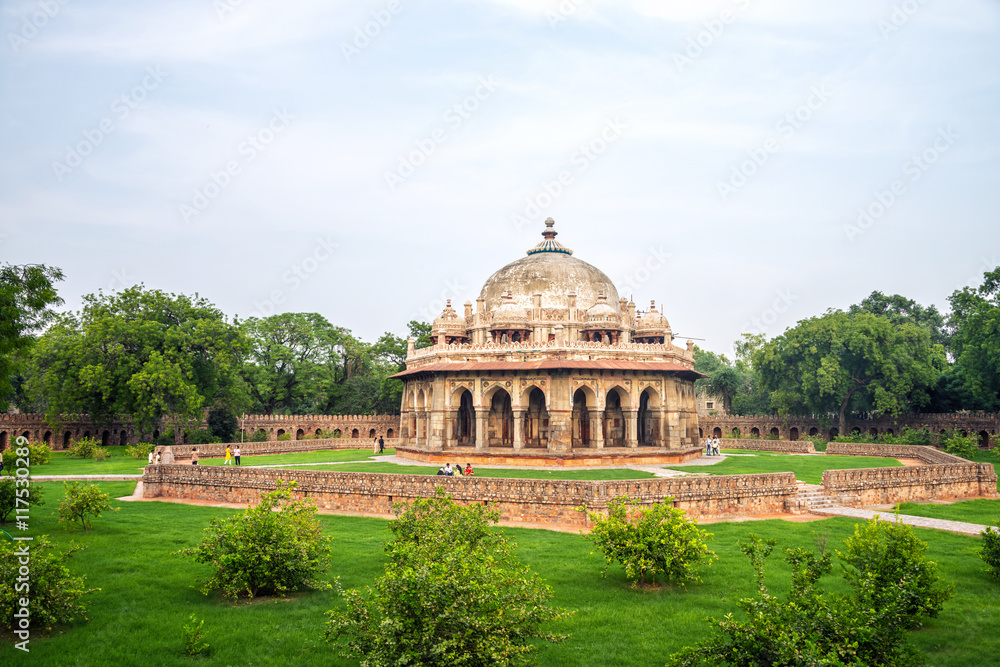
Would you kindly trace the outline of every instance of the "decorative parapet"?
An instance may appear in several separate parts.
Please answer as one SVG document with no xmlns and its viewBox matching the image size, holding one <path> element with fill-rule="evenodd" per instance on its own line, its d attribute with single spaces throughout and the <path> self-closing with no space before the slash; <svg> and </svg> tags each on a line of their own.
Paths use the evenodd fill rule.
<svg viewBox="0 0 1000 667">
<path fill-rule="evenodd" d="M 897 445 L 874 443 L 848 443 L 832 442 L 827 445 L 826 453 L 834 455 L 849 455 L 917 459 L 928 464 L 966 464 L 970 462 L 962 458 L 927 446 Z"/>
<path fill-rule="evenodd" d="M 772 440 L 764 439 L 727 439 L 720 440 L 720 449 L 737 449 L 759 451 L 768 451 L 788 453 L 805 453 L 812 454 L 816 453 L 813 443 L 809 441 Z"/>
</svg>

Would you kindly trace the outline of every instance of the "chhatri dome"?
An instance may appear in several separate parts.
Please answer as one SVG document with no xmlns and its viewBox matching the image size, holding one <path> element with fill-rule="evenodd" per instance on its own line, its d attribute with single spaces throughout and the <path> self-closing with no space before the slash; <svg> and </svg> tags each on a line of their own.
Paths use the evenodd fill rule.
<svg viewBox="0 0 1000 667">
<path fill-rule="evenodd" d="M 393 376 L 404 381 L 398 455 L 425 461 L 501 462 L 507 465 L 606 465 L 610 462 L 637 463 L 674 463 L 696 457 L 701 452 L 693 382 L 702 375 L 694 371 L 693 342 L 685 347 L 674 346 L 669 321 L 652 305 L 646 313 L 637 313 L 635 304 L 621 297 L 611 279 L 598 268 L 573 256 L 572 251 L 557 241 L 552 218 L 548 218 L 539 244 L 488 278 L 475 304 L 467 300 L 461 313 L 448 304 L 431 326 L 432 345 L 416 350 L 414 338 L 409 339 L 405 370 Z"/>
<path fill-rule="evenodd" d="M 569 305 L 567 301 L 570 294 L 575 294 L 577 307 L 586 310 L 595 304 L 602 292 L 610 304 L 617 304 L 619 297 L 616 287 L 609 277 L 596 267 L 573 256 L 573 252 L 555 240 L 554 219 L 546 219 L 542 242 L 527 252 L 527 256 L 511 263 L 496 271 L 485 283 L 480 295 L 485 301 L 486 310 L 491 310 L 503 304 L 503 294 L 510 292 L 515 304 L 528 308 L 533 306 L 532 298 L 536 293 L 541 294 L 541 308 L 563 308 Z"/>
</svg>

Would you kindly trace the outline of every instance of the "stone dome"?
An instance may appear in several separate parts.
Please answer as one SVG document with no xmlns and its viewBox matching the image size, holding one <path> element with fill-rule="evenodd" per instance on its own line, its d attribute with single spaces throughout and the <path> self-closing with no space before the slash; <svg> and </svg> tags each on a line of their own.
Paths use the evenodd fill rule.
<svg viewBox="0 0 1000 667">
<path fill-rule="evenodd" d="M 572 251 L 555 241 L 554 221 L 550 218 L 545 221 L 546 229 L 543 233 L 543 241 L 528 252 L 528 256 L 513 262 L 496 271 L 485 283 L 479 296 L 485 300 L 485 308 L 489 311 L 501 306 L 505 292 L 510 292 L 514 303 L 524 308 L 533 308 L 532 295 L 537 292 L 541 294 L 541 307 L 546 308 L 568 308 L 570 292 L 576 294 L 576 307 L 584 311 L 596 304 L 601 293 L 612 303 L 617 303 L 619 299 L 618 291 L 610 278 L 596 267 L 572 256 Z"/>
<path fill-rule="evenodd" d="M 656 310 L 655 301 L 651 301 L 650 310 L 641 316 L 636 324 L 636 328 L 635 335 L 638 337 L 661 334 L 670 331 L 670 326 L 666 317 L 661 313 Z"/>
<path fill-rule="evenodd" d="M 524 308 L 513 301 L 513 298 L 509 291 L 502 296 L 503 303 L 493 312 L 492 324 L 494 328 L 509 327 L 514 325 L 523 326 L 527 324 L 528 316 Z"/>
</svg>

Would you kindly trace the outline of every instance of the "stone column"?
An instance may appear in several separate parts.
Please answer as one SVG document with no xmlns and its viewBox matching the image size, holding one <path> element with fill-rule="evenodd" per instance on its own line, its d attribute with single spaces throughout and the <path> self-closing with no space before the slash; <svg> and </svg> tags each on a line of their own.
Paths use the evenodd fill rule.
<svg viewBox="0 0 1000 667">
<path fill-rule="evenodd" d="M 513 426 L 514 430 L 513 437 L 513 450 L 521 450 L 525 447 L 523 428 L 525 411 L 521 410 L 513 410 Z"/>
<path fill-rule="evenodd" d="M 445 427 L 445 446 L 450 448 L 458 446 L 458 410 L 450 410 L 445 413 L 446 424 Z"/>
<path fill-rule="evenodd" d="M 485 450 L 488 446 L 486 442 L 486 420 L 488 417 L 488 411 L 484 411 L 483 409 L 475 409 L 475 448 L 478 450 Z"/>
<path fill-rule="evenodd" d="M 625 428 L 625 446 L 633 449 L 638 447 L 638 437 L 637 432 L 638 410 L 622 410 Z"/>
<path fill-rule="evenodd" d="M 590 448 L 599 449 L 604 449 L 603 419 L 603 412 L 598 410 L 591 410 L 589 411 L 591 437 Z"/>
</svg>

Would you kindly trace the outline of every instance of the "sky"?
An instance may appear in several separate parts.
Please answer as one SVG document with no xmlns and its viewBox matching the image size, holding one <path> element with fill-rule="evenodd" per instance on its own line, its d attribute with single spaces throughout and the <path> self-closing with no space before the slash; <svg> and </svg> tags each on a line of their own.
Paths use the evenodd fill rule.
<svg viewBox="0 0 1000 667">
<path fill-rule="evenodd" d="M 678 337 L 726 354 L 743 331 L 776 336 L 799 320 L 859 302 L 875 289 L 948 310 L 947 297 L 1000 263 L 1000 4 L 994 0 L 843 0 L 805 3 L 788 0 L 479 0 L 475 1 L 181 0 L 144 2 L 7 0 L 0 8 L 0 262 L 56 265 L 67 275 L 58 288 L 68 310 L 79 310 L 84 295 L 138 284 L 174 293 L 200 294 L 231 317 L 265 316 L 278 312 L 317 312 L 369 342 L 386 330 L 404 336 L 409 319 L 432 320 L 451 298 L 456 306 L 476 298 L 486 278 L 539 242 L 545 217 L 554 217 L 560 241 L 607 274 L 642 309 L 654 298 Z"/>
</svg>

